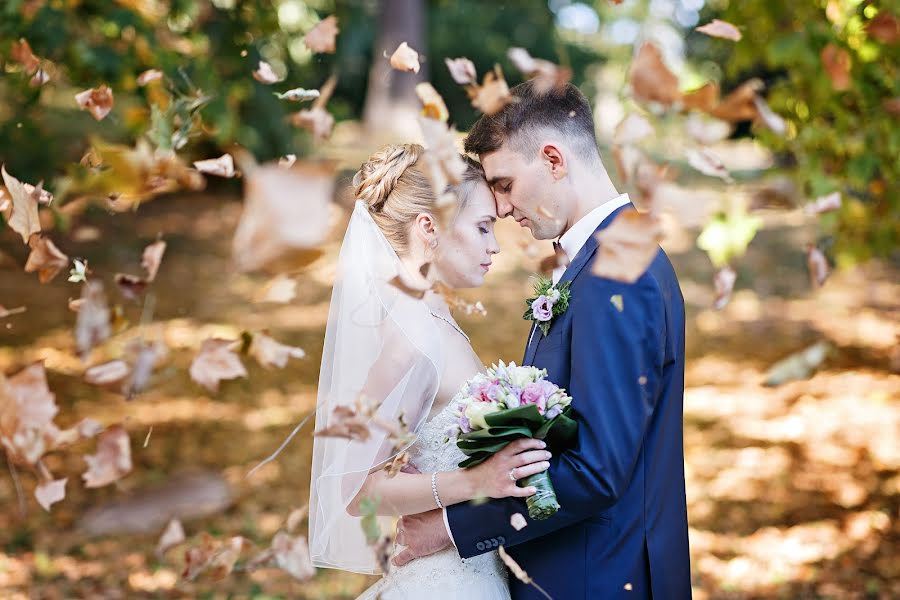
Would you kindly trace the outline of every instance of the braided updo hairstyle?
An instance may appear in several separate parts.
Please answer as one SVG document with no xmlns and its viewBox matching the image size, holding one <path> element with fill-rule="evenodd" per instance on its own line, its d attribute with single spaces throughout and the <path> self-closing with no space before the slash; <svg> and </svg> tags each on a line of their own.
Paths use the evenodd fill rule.
<svg viewBox="0 0 900 600">
<path fill-rule="evenodd" d="M 365 203 L 373 219 L 399 255 L 404 255 L 409 247 L 409 227 L 418 215 L 432 211 L 436 200 L 424 163 L 418 162 L 426 150 L 420 144 L 398 144 L 387 146 L 372 154 L 355 175 L 352 182 L 355 198 Z M 479 181 L 484 181 L 484 173 L 479 162 L 462 155 L 466 168 L 461 183 L 450 188 L 458 197 L 461 205 L 465 202 L 468 195 Z"/>
</svg>

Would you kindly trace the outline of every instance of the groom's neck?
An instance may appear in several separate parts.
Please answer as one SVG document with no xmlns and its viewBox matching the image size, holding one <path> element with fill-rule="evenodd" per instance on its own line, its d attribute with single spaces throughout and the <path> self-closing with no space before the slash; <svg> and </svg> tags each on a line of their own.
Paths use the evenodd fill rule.
<svg viewBox="0 0 900 600">
<path fill-rule="evenodd" d="M 620 194 L 611 180 L 605 170 L 581 173 L 572 183 L 572 192 L 571 197 L 573 204 L 573 208 L 571 212 L 563 234 L 584 217 L 598 207 L 619 196 Z"/>
</svg>

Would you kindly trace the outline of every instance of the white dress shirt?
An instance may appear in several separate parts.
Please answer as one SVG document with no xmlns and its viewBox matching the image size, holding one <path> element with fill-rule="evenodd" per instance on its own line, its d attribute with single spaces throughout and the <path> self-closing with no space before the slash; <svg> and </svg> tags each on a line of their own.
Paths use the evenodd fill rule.
<svg viewBox="0 0 900 600">
<path fill-rule="evenodd" d="M 624 193 L 604 203 L 594 209 L 578 221 L 560 237 L 559 242 L 570 263 L 601 223 L 617 209 L 631 201 L 628 194 Z M 559 282 L 567 267 L 562 266 L 553 270 L 552 279 L 554 284 Z M 443 520 L 451 542 L 455 547 L 455 542 L 449 525 L 446 508 L 443 508 Z"/>
</svg>

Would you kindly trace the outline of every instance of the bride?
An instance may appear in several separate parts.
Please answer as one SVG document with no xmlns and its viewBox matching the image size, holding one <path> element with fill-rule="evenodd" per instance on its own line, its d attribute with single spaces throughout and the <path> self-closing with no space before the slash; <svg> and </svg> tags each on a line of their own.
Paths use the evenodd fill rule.
<svg viewBox="0 0 900 600">
<path fill-rule="evenodd" d="M 429 291 L 420 298 L 400 290 L 396 277 L 426 287 L 438 279 L 451 289 L 480 287 L 499 247 L 493 230 L 497 216 L 494 200 L 478 163 L 468 158 L 464 179 L 453 191 L 460 200 L 455 215 L 445 227 L 436 216 L 422 145 L 391 145 L 372 155 L 354 177 L 355 207 L 342 245 L 328 321 L 320 375 L 316 418 L 319 435 L 314 438 L 309 525 L 310 548 L 313 565 L 371 574 L 382 573 L 381 563 L 366 539 L 362 514 L 374 505 L 381 531 L 390 531 L 396 518 L 479 498 L 526 497 L 535 489 L 516 487 L 517 480 L 548 469 L 550 455 L 539 440 L 518 440 L 476 468 L 461 470 L 457 466 L 465 457 L 445 432 L 458 419 L 455 403 L 461 385 L 483 368 L 463 330 L 456 324 L 442 295 Z M 495 552 L 464 560 L 452 548 L 392 569 L 360 598 L 509 600 L 505 569 Z M 392 476 L 384 468 L 405 451 L 412 466 Z M 365 431 L 348 434 L 348 414 L 367 419 Z M 345 435 L 321 435 L 324 431 L 339 432 L 343 426 Z M 397 435 L 401 427 L 414 435 Z"/>
</svg>

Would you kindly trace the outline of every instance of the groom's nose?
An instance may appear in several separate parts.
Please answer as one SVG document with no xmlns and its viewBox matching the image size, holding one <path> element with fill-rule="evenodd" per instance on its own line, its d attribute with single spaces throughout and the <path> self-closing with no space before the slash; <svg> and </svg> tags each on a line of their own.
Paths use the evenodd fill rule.
<svg viewBox="0 0 900 600">
<path fill-rule="evenodd" d="M 505 218 L 511 214 L 513 210 L 512 204 L 506 200 L 500 195 L 495 196 L 498 216 L 501 218 Z"/>
</svg>

